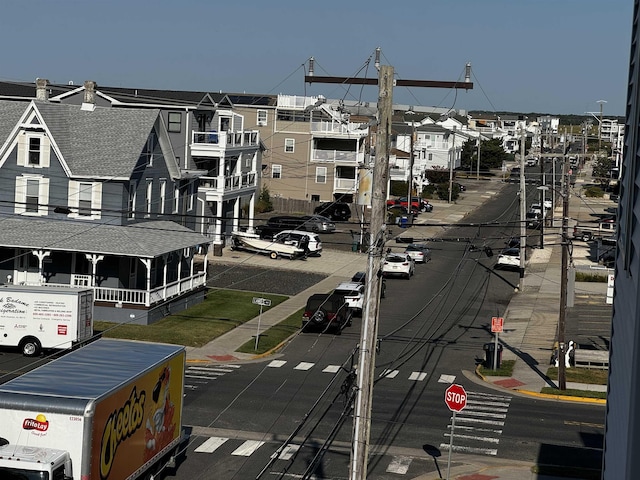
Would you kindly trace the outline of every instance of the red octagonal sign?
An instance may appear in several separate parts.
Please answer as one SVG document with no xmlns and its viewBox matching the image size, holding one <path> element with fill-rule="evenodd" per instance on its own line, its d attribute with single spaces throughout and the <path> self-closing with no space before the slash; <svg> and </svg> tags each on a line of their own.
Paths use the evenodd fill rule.
<svg viewBox="0 0 640 480">
<path fill-rule="evenodd" d="M 461 385 L 455 384 L 451 384 L 445 391 L 445 402 L 447 406 L 451 411 L 458 412 L 462 410 L 466 407 L 467 399 L 467 395 L 465 389 Z"/>
</svg>

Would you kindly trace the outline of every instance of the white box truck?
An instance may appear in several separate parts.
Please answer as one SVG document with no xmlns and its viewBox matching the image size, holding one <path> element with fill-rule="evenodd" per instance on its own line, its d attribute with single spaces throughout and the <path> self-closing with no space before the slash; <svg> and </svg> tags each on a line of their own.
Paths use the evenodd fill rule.
<svg viewBox="0 0 640 480">
<path fill-rule="evenodd" d="M 182 428 L 182 410 L 186 353 L 182 346 L 102 338 L 83 346 L 0 386 L 0 479 L 55 480 L 132 480 L 140 477 L 156 479 L 162 470 L 175 466 L 175 458 L 185 437 Z"/>
<path fill-rule="evenodd" d="M 93 335 L 93 289 L 39 286 L 2 285 L 0 289 L 0 347 L 18 347 L 25 356 L 38 356 L 43 349 L 67 349 L 89 340 Z"/>
</svg>

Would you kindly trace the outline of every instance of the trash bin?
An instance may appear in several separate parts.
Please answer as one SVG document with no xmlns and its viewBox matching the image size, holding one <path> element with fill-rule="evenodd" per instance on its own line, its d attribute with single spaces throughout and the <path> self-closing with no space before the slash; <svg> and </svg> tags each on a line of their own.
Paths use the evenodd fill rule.
<svg viewBox="0 0 640 480">
<path fill-rule="evenodd" d="M 492 369 L 499 369 L 501 365 L 503 345 L 498 343 L 498 351 L 495 368 L 494 367 L 494 362 L 495 342 L 485 343 L 483 347 L 485 354 L 485 367 Z"/>
<path fill-rule="evenodd" d="M 400 225 L 399 223 L 400 228 L 406 228 L 410 227 L 413 222 L 412 221 L 413 219 L 411 214 L 407 214 L 409 215 L 404 215 L 400 217 Z"/>
<path fill-rule="evenodd" d="M 359 252 L 360 250 L 360 242 L 356 240 L 355 239 L 352 243 L 352 252 Z"/>
</svg>

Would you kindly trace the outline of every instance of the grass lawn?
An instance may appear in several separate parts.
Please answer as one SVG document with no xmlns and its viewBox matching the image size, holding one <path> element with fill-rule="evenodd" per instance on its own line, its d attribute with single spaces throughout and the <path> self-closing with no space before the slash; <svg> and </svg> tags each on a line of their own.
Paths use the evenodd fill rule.
<svg viewBox="0 0 640 480">
<path fill-rule="evenodd" d="M 242 353 L 256 354 L 256 355 L 265 353 L 281 344 L 285 340 L 297 331 L 299 331 L 301 326 L 301 321 L 304 307 L 288 317 L 278 324 L 273 326 L 261 333 L 258 343 L 258 348 L 256 349 L 255 337 L 236 350 Z"/>
<path fill-rule="evenodd" d="M 565 377 L 566 381 L 590 384 L 605 385 L 607 384 L 608 374 L 608 370 L 604 369 L 592 369 L 576 367 L 565 368 Z M 558 378 L 558 367 L 550 367 L 547 371 L 547 375 L 550 379 L 557 380 Z"/>
<path fill-rule="evenodd" d="M 478 372 L 485 376 L 500 376 L 511 377 L 513 373 L 513 369 L 515 364 L 515 360 L 505 360 L 500 363 L 500 368 L 495 370 L 488 368 L 484 366 L 480 366 Z"/>
<path fill-rule="evenodd" d="M 240 325 L 258 316 L 260 312 L 260 306 L 253 304 L 252 300 L 257 294 L 250 292 L 220 289 L 208 291 L 205 301 L 178 314 L 166 317 L 161 320 L 150 325 L 141 325 L 127 324 L 99 321 L 94 321 L 94 329 L 96 333 L 102 333 L 102 337 L 129 339 L 182 345 L 195 347 L 199 347 Z M 263 312 L 287 300 L 288 296 L 265 294 L 257 295 L 271 300 L 271 307 L 264 307 Z"/>
<path fill-rule="evenodd" d="M 607 392 L 592 391 L 571 389 L 561 390 L 549 387 L 542 387 L 541 393 L 553 395 L 568 396 L 580 397 L 589 398 L 606 399 Z"/>
</svg>

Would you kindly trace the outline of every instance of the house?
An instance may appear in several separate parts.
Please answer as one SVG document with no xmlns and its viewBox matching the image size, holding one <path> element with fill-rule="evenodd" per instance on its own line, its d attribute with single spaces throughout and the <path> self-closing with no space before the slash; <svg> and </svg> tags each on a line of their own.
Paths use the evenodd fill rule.
<svg viewBox="0 0 640 480">
<path fill-rule="evenodd" d="M 244 130 L 244 116 L 232 111 L 231 104 L 224 94 L 195 91 L 162 90 L 99 86 L 94 81 L 85 81 L 83 85 L 53 85 L 44 79 L 37 79 L 36 85 L 11 82 L 0 82 L 0 99 L 33 100 L 35 95 L 49 102 L 73 105 L 94 104 L 98 106 L 114 108 L 157 109 L 166 128 L 166 137 L 173 152 L 183 178 L 191 177 L 192 181 L 185 184 L 190 189 L 194 206 L 181 218 L 175 220 L 211 238 L 213 242 L 213 253 L 218 256 L 231 232 L 237 229 L 242 219 L 253 227 L 254 206 L 258 195 L 262 153 L 264 149 L 258 130 Z"/>
<path fill-rule="evenodd" d="M 211 239 L 196 232 L 197 177 L 182 165 L 174 154 L 161 111 L 155 108 L 115 108 L 96 105 L 92 91 L 86 91 L 80 106 L 49 101 L 44 81 L 37 86 L 36 99 L 0 100 L 0 210 L 3 226 L 0 230 L 0 280 L 6 283 L 91 287 L 94 291 L 95 319 L 146 324 L 197 303 L 204 298 L 207 270 L 199 254 L 206 254 Z"/>
</svg>

